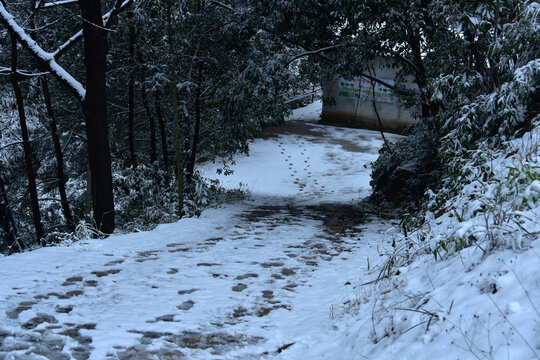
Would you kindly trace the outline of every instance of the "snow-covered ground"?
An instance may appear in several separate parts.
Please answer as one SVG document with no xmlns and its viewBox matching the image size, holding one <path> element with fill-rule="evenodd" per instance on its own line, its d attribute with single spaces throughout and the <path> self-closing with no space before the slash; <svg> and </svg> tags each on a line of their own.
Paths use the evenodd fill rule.
<svg viewBox="0 0 540 360">
<path fill-rule="evenodd" d="M 538 240 L 526 251 L 503 250 L 486 257 L 474 246 L 444 261 L 435 262 L 432 255 L 419 255 L 413 263 L 400 267 L 397 275 L 373 284 L 389 254 L 402 245 L 395 224 L 377 218 L 357 200 L 369 193 L 369 163 L 375 159 L 382 140 L 377 132 L 316 125 L 320 102 L 296 111 L 284 125 L 266 131 L 263 137 L 252 142 L 249 157 L 237 156 L 233 176 L 218 175 L 214 164 L 205 164 L 200 171 L 207 177 L 220 180 L 224 187 L 250 189 L 250 200 L 204 211 L 199 218 L 187 218 L 173 224 L 160 225 L 155 231 L 113 236 L 104 240 L 84 240 L 72 245 L 45 248 L 0 259 L 0 359 L 347 359 L 536 359 L 540 351 Z"/>
<path fill-rule="evenodd" d="M 233 176 L 218 176 L 215 165 L 207 164 L 200 170 L 208 177 L 219 178 L 225 187 L 237 187 L 241 183 L 251 192 L 252 200 L 204 211 L 200 218 L 187 218 L 173 224 L 161 225 L 155 231 L 113 236 L 105 240 L 85 240 L 69 246 L 52 247 L 0 258 L 0 292 L 4 300 L 0 304 L 0 357 L 20 359 L 118 358 L 187 358 L 194 359 L 259 358 L 265 356 L 286 356 L 294 348 L 307 348 L 324 343 L 328 332 L 334 332 L 334 309 L 352 296 L 349 284 L 363 278 L 369 258 L 377 258 L 377 240 L 387 227 L 353 204 L 369 192 L 369 163 L 375 159 L 381 142 L 379 134 L 373 132 L 321 126 L 314 123 L 320 109 L 320 102 L 296 112 L 285 125 L 268 130 L 261 139 L 253 140 L 249 157 L 237 156 Z M 337 345 L 333 342 L 327 342 L 328 349 Z M 351 218 L 342 224 L 342 218 Z"/>
</svg>

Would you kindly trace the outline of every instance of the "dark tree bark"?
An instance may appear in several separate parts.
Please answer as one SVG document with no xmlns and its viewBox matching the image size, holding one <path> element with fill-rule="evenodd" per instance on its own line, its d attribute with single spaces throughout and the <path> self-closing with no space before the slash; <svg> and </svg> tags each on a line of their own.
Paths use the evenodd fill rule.
<svg viewBox="0 0 540 360">
<path fill-rule="evenodd" d="M 17 41 L 14 35 L 10 32 L 11 44 L 11 83 L 15 94 L 21 130 L 23 147 L 26 166 L 33 219 L 37 239 L 40 244 L 42 244 L 44 233 L 39 206 L 35 173 L 32 161 L 32 153 L 26 121 L 26 117 L 22 92 L 19 85 L 17 77 Z"/>
<path fill-rule="evenodd" d="M 18 238 L 17 231 L 14 219 L 11 210 L 9 206 L 9 202 L 2 175 L 0 172 L 0 219 L 1 225 L 5 235 L 7 248 L 6 249 L 9 254 L 16 252 L 24 251 L 24 245 L 20 242 Z"/>
<path fill-rule="evenodd" d="M 469 63 L 470 61 L 470 67 L 474 68 L 477 72 L 483 75 L 486 73 L 485 59 L 480 53 L 477 42 L 476 42 L 474 34 L 472 33 L 467 24 L 464 24 L 465 31 L 464 32 L 465 37 L 468 43 L 468 46 L 471 53 Z"/>
<path fill-rule="evenodd" d="M 183 165 L 181 147 L 179 119 L 179 102 L 176 72 L 178 68 L 174 40 L 174 33 L 172 11 L 174 5 L 173 1 L 169 0 L 166 2 L 167 10 L 167 41 L 169 49 L 169 67 L 171 74 L 171 94 L 173 110 L 173 119 L 175 138 L 176 166 L 176 173 L 178 188 L 178 216 L 183 217 L 184 215 L 184 183 L 183 176 L 184 172 Z"/>
<path fill-rule="evenodd" d="M 115 226 L 114 215 L 114 202 L 112 184 L 111 157 L 108 136 L 106 92 L 106 65 L 107 43 L 107 31 L 104 27 L 101 11 L 101 0 L 78 0 L 83 20 L 84 60 L 86 75 L 86 95 L 82 105 L 85 118 L 88 148 L 88 153 L 91 181 L 91 189 L 95 223 L 98 229 L 105 234 L 113 233 Z"/>
<path fill-rule="evenodd" d="M 193 177 L 198 145 L 200 129 L 201 117 L 201 86 L 202 80 L 201 67 L 199 63 L 197 66 L 197 77 L 196 84 L 197 84 L 195 100 L 195 123 L 194 132 L 191 150 L 190 155 L 186 168 L 186 180 L 191 183 Z"/>
<path fill-rule="evenodd" d="M 63 154 L 58 133 L 57 124 L 52 105 L 49 91 L 47 79 L 43 76 L 40 80 L 43 94 L 46 106 L 47 113 L 49 117 L 51 133 L 54 147 L 57 166 L 57 182 L 64 216 L 68 227 L 70 231 L 75 231 L 75 225 L 67 198 L 66 187 L 66 178 L 64 168 L 64 163 Z"/>
<path fill-rule="evenodd" d="M 168 155 L 168 149 L 167 138 L 164 119 L 161 106 L 161 98 L 159 90 L 155 92 L 155 103 L 156 115 L 158 122 L 159 129 L 161 141 L 162 153 L 163 161 L 166 171 L 168 171 L 169 164 Z"/>
<path fill-rule="evenodd" d="M 192 142 L 191 149 L 189 153 L 189 158 L 186 165 L 186 179 L 189 184 L 193 181 L 194 169 L 196 160 L 199 137 L 201 118 L 201 91 L 202 77 L 201 64 L 198 59 L 199 46 L 195 53 L 194 58 L 197 58 L 196 69 L 196 85 L 197 85 L 195 97 L 195 123 Z M 200 16 L 202 3 L 201 4 L 201 0 L 197 0 L 196 3 L 197 25 L 198 28 L 198 17 Z M 200 46 L 200 39 L 199 44 Z"/>
<path fill-rule="evenodd" d="M 50 126 L 52 139 L 55 152 L 55 156 L 57 165 L 57 181 L 61 204 L 67 227 L 72 233 L 75 229 L 75 224 L 73 220 L 72 213 L 67 199 L 66 184 L 67 179 L 65 175 L 63 154 L 60 142 L 60 138 L 58 134 L 56 118 L 53 109 L 49 90 L 47 77 L 41 76 L 40 82 Z M 29 20 L 30 28 L 34 30 L 31 34 L 32 39 L 36 40 L 35 23 L 37 1 L 33 1 L 32 8 L 32 14 Z M 40 62 L 39 67 L 41 72 L 46 72 L 46 67 Z"/>
<path fill-rule="evenodd" d="M 141 68 L 141 96 L 144 108 L 148 118 L 150 130 L 150 163 L 152 164 L 157 161 L 156 138 L 155 120 L 150 105 L 150 101 L 149 101 L 145 83 L 146 77 L 145 69 L 142 55 L 139 51 L 138 55 Z"/>
<path fill-rule="evenodd" d="M 130 72 L 128 90 L 128 133 L 129 148 L 131 165 L 134 170 L 137 166 L 137 161 L 135 152 L 134 129 L 134 105 L 135 107 L 134 98 L 135 70 L 136 66 L 135 57 L 135 47 L 136 35 L 134 26 L 130 22 L 129 33 L 129 62 Z M 128 17 L 131 22 L 133 17 L 133 12 L 129 10 Z"/>
<path fill-rule="evenodd" d="M 414 31 L 409 26 L 408 32 L 409 46 L 410 46 L 413 58 L 413 62 L 416 67 L 416 80 L 419 90 L 422 101 L 421 104 L 422 117 L 425 118 L 432 117 L 436 115 L 438 111 L 438 107 L 435 105 L 430 103 L 425 97 L 424 91 L 427 83 L 426 76 L 426 72 L 421 53 L 422 53 L 421 48 L 420 36 L 414 33 Z M 438 132 L 438 127 L 435 123 L 436 129 Z"/>
</svg>

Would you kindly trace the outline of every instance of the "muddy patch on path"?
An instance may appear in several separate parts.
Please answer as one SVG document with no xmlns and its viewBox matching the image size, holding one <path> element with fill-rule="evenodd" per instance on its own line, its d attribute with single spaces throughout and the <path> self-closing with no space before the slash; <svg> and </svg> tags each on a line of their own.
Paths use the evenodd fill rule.
<svg viewBox="0 0 540 360">
<path fill-rule="evenodd" d="M 263 340 L 263 337 L 250 336 L 239 334 L 230 334 L 223 332 L 215 332 L 207 333 L 195 331 L 184 331 L 178 334 L 156 332 L 154 331 L 130 331 L 141 334 L 140 344 L 126 349 L 121 349 L 115 354 L 109 354 L 107 359 L 116 359 L 120 360 L 135 359 L 187 359 L 185 353 L 187 349 L 193 350 L 196 349 L 209 351 L 213 355 L 219 355 L 234 347 L 240 347 L 255 344 Z M 154 344 L 159 341 L 158 349 Z"/>
<path fill-rule="evenodd" d="M 338 242 L 340 236 L 349 235 L 361 232 L 358 228 L 372 218 L 373 214 L 361 206 L 352 204 L 332 203 L 323 203 L 316 205 L 299 205 L 295 204 L 279 205 L 265 205 L 254 208 L 239 215 L 243 219 L 252 222 L 265 223 L 269 226 L 288 225 L 295 223 L 302 219 L 318 220 L 323 222 L 323 230 L 332 237 L 332 241 Z"/>
<path fill-rule="evenodd" d="M 311 124 L 301 121 L 293 120 L 295 121 L 288 121 L 285 123 L 280 125 L 268 127 L 265 129 L 260 137 L 264 139 L 275 138 L 281 135 L 300 135 L 306 137 L 311 137 L 322 138 L 326 133 L 315 125 Z"/>
</svg>

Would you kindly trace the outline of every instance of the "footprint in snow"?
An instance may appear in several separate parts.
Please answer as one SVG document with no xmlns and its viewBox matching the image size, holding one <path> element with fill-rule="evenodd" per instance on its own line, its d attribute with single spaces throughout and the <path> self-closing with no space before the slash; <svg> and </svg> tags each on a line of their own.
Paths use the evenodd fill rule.
<svg viewBox="0 0 540 360">
<path fill-rule="evenodd" d="M 37 327 L 43 323 L 55 324 L 59 322 L 58 321 L 54 316 L 42 313 L 37 313 L 37 316 L 31 319 L 27 322 L 22 325 L 23 328 L 28 329 L 33 329 Z"/>
<path fill-rule="evenodd" d="M 55 311 L 58 313 L 69 313 L 73 310 L 73 306 L 72 305 L 62 306 L 58 305 L 55 307 Z"/>
<path fill-rule="evenodd" d="M 114 260 L 109 262 L 104 265 L 105 266 L 112 266 L 120 264 L 121 264 L 125 261 L 122 259 L 116 259 L 118 260 Z"/>
<path fill-rule="evenodd" d="M 116 274 L 120 272 L 122 270 L 118 269 L 109 269 L 111 270 L 100 271 L 96 271 L 90 272 L 93 274 L 98 277 L 102 277 L 107 276 L 112 274 Z"/>
<path fill-rule="evenodd" d="M 190 294 L 196 291 L 198 291 L 198 289 L 192 288 L 194 289 L 184 290 L 179 290 L 178 293 L 180 295 Z"/>
<path fill-rule="evenodd" d="M 65 280 L 64 283 L 60 284 L 63 286 L 69 286 L 74 285 L 77 283 L 82 281 L 83 279 L 83 277 L 81 276 L 73 276 L 75 277 L 70 277 Z"/>
<path fill-rule="evenodd" d="M 91 287 L 97 287 L 98 283 L 96 280 L 87 280 L 86 282 L 85 280 L 84 286 Z"/>
<path fill-rule="evenodd" d="M 194 305 L 194 301 L 190 300 L 184 302 L 176 307 L 180 310 L 187 310 L 191 309 Z"/>
<path fill-rule="evenodd" d="M 245 273 L 247 274 L 240 275 L 235 278 L 238 280 L 242 280 L 248 278 L 257 278 L 259 275 L 255 273 Z"/>
<path fill-rule="evenodd" d="M 247 287 L 247 285 L 242 283 L 238 283 L 238 284 L 232 287 L 232 290 L 236 292 L 240 292 L 246 289 Z"/>
<path fill-rule="evenodd" d="M 24 311 L 29 310 L 31 309 L 33 305 L 37 304 L 37 302 L 33 301 L 24 301 L 20 303 L 16 309 L 8 310 L 5 312 L 7 317 L 10 319 L 17 319 L 20 313 Z"/>
<path fill-rule="evenodd" d="M 281 274 L 282 274 L 286 276 L 294 275 L 297 273 L 292 269 L 288 268 L 284 268 L 281 270 Z"/>
</svg>

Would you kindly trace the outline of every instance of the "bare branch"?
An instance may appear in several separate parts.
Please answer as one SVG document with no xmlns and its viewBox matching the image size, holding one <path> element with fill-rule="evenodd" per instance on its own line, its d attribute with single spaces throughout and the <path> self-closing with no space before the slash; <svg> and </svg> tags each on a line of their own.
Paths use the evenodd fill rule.
<svg viewBox="0 0 540 360">
<path fill-rule="evenodd" d="M 311 55 L 317 55 L 325 52 L 326 51 L 347 46 L 347 44 L 336 44 L 338 45 L 333 45 L 322 48 L 315 50 L 310 50 L 296 56 L 292 59 L 287 62 L 286 66 L 290 65 L 293 62 L 303 57 Z"/>
<path fill-rule="evenodd" d="M 5 145 L 1 147 L 0 146 L 0 151 L 3 150 L 8 147 L 15 145 L 19 145 L 23 144 L 23 141 L 16 141 Z"/>
<path fill-rule="evenodd" d="M 347 46 L 346 44 L 342 44 L 330 46 L 316 50 L 312 49 L 301 44 L 282 35 L 277 35 L 272 31 L 265 28 L 260 28 L 271 35 L 276 36 L 283 41 L 299 47 L 305 51 L 305 53 L 299 55 L 288 62 L 287 65 L 296 60 L 300 58 L 305 56 L 312 55 L 317 56 L 328 62 L 333 63 L 337 62 L 335 60 L 325 55 L 324 52 L 331 49 L 340 47 Z M 395 90 L 395 86 L 392 85 L 386 82 L 382 79 L 380 79 L 365 73 L 361 73 L 360 75 L 363 76 L 372 81 L 375 81 L 391 89 L 391 90 Z M 218 6 L 228 10 L 234 13 L 237 13 L 237 10 L 230 6 L 219 1 L 215 0 L 211 0 L 210 2 Z"/>
<path fill-rule="evenodd" d="M 218 6 L 233 12 L 236 12 L 236 10 L 232 7 L 229 5 L 223 3 L 219 1 L 213 0 L 210 1 L 210 2 Z"/>
<path fill-rule="evenodd" d="M 21 44 L 63 84 L 71 92 L 80 100 L 83 101 L 86 95 L 86 91 L 82 84 L 78 81 L 57 63 L 53 54 L 45 51 L 20 27 L 5 7 L 3 0 L 0 3 L 0 22 L 4 24 L 13 34 L 19 43 Z"/>
<path fill-rule="evenodd" d="M 38 72 L 36 73 L 24 70 L 17 69 L 16 73 L 21 76 L 30 77 L 35 77 L 49 74 L 49 72 Z M 0 66 L 0 75 L 11 75 L 12 71 L 11 68 L 7 67 Z"/>
</svg>

